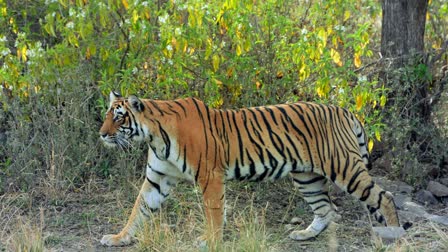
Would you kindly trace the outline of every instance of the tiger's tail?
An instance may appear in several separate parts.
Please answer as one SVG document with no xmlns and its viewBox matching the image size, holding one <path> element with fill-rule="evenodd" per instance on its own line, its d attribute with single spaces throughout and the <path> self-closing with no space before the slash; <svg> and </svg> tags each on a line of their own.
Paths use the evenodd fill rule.
<svg viewBox="0 0 448 252">
<path fill-rule="evenodd" d="M 354 122 L 354 126 L 353 130 L 357 138 L 358 143 L 361 156 L 368 170 L 371 170 L 372 166 L 371 162 L 370 161 L 370 154 L 368 148 L 368 138 L 364 128 L 359 120 L 354 116 L 353 117 Z"/>
</svg>

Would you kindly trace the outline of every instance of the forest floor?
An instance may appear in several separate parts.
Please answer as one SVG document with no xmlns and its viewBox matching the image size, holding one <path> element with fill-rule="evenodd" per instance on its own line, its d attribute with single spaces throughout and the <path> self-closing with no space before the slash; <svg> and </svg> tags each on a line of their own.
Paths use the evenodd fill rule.
<svg viewBox="0 0 448 252">
<path fill-rule="evenodd" d="M 16 251 L 34 246 L 39 251 L 202 251 L 194 238 L 199 236 L 203 227 L 201 200 L 197 189 L 189 184 L 179 184 L 161 211 L 144 230 L 145 235 L 139 235 L 138 240 L 129 246 L 112 248 L 101 246 L 100 241 L 102 235 L 119 232 L 126 222 L 139 188 L 138 181 L 128 182 L 119 190 L 115 184 L 102 182 L 90 182 L 85 188 L 71 191 L 39 189 L 26 193 L 7 194 L 0 196 L 0 251 Z M 292 229 L 303 229 L 311 222 L 313 216 L 310 210 L 288 179 L 273 183 L 242 183 L 230 182 L 227 188 L 227 222 L 223 247 L 218 250 L 227 251 L 413 251 L 448 251 L 448 228 L 424 221 L 414 224 L 400 240 L 388 244 L 372 236 L 369 215 L 357 200 L 345 194 L 337 193 L 332 197 L 342 217 L 337 223 L 333 223 L 325 232 L 311 241 L 299 242 L 287 238 Z M 289 223 L 294 216 L 300 218 L 293 224 Z"/>
</svg>

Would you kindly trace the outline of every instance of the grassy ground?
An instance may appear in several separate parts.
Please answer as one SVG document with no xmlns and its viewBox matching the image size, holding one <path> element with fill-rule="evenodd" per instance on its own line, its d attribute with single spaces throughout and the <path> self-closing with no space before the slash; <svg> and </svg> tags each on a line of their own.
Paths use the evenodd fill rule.
<svg viewBox="0 0 448 252">
<path fill-rule="evenodd" d="M 0 196 L 0 251 L 186 251 L 201 251 L 196 241 L 204 226 L 200 196 L 193 186 L 188 184 L 180 184 L 161 211 L 144 227 L 133 245 L 127 247 L 107 248 L 100 245 L 99 241 L 104 234 L 119 232 L 123 226 L 129 214 L 139 187 L 139 181 L 127 181 L 118 189 L 103 181 L 93 181 L 84 188 L 74 191 L 53 190 L 48 188 L 38 188 L 28 193 L 7 194 Z M 227 222 L 224 241 L 217 250 L 224 251 L 448 251 L 448 230 L 430 223 L 416 223 L 404 238 L 392 244 L 386 245 L 371 235 L 368 216 L 359 203 L 345 195 L 336 196 L 335 200 L 339 207 L 342 218 L 337 224 L 333 224 L 319 237 L 311 241 L 297 242 L 287 238 L 292 228 L 305 228 L 313 218 L 310 210 L 302 200 L 290 181 L 285 180 L 275 183 L 230 183 L 227 189 Z M 300 221 L 295 225 L 288 224 L 293 217 L 299 217 Z"/>
</svg>

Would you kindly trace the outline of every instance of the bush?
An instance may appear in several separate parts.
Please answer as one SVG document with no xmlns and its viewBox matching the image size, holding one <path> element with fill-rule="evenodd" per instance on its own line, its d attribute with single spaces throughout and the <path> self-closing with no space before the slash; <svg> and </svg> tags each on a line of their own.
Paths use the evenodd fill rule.
<svg viewBox="0 0 448 252">
<path fill-rule="evenodd" d="M 135 167 L 145 162 L 136 158 L 141 152 L 133 150 L 134 157 L 111 155 L 116 152 L 99 147 L 97 132 L 108 104 L 106 97 L 111 90 L 119 91 L 124 95 L 133 94 L 156 99 L 171 99 L 189 96 L 199 97 L 213 108 L 230 108 L 309 100 L 349 107 L 365 124 L 371 137 L 369 148 L 373 146 L 373 138 L 380 140 L 384 128 L 381 111 L 386 101 L 386 87 L 377 81 L 377 71 L 366 71 L 377 65 L 364 63 L 373 61 L 373 45 L 379 33 L 374 21 L 379 18 L 380 6 L 378 1 L 343 1 L 339 0 L 323 1 L 208 1 L 200 0 L 186 1 L 94 0 L 84 1 L 58 0 L 24 0 L 19 2 L 0 0 L 0 105 L 0 139 L 2 143 L 0 157 L 1 191 L 8 188 L 26 190 L 40 183 L 39 178 L 79 185 L 95 176 L 106 177 L 117 174 L 140 173 Z M 446 6 L 434 0 L 439 14 L 443 14 Z M 435 35 L 434 46 L 440 46 L 440 37 Z M 443 18 L 434 18 L 437 24 L 445 22 Z M 435 27 L 430 34 L 438 34 Z"/>
<path fill-rule="evenodd" d="M 388 105 L 385 118 L 389 129 L 386 134 L 388 145 L 393 147 L 392 152 L 393 158 L 392 162 L 396 177 L 413 185 L 423 185 L 430 177 L 435 178 L 448 174 L 445 168 L 448 163 L 448 155 L 446 151 L 448 147 L 448 130 L 445 118 L 443 107 L 448 105 L 443 100 L 443 87 L 448 80 L 448 76 L 433 72 L 423 61 L 420 56 L 412 57 L 408 65 L 387 74 L 388 81 L 391 91 L 389 95 L 391 98 Z"/>
</svg>

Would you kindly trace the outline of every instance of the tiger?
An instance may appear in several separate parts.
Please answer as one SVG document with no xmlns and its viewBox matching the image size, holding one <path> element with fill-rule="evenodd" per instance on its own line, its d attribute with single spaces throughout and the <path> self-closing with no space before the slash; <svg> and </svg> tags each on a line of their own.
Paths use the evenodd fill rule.
<svg viewBox="0 0 448 252">
<path fill-rule="evenodd" d="M 188 98 L 165 101 L 161 100 L 141 99 L 134 95 L 123 97 L 118 92 L 110 92 L 110 105 L 99 133 L 103 142 L 108 146 L 124 149 L 129 147 L 133 141 L 145 141 L 148 145 L 148 160 L 146 164 L 146 176 L 126 225 L 118 234 L 111 234 L 103 236 L 100 242 L 106 246 L 121 246 L 130 244 L 134 239 L 139 226 L 149 218 L 153 212 L 157 211 L 170 194 L 170 190 L 180 181 L 191 181 L 201 190 L 206 222 L 205 234 L 199 238 L 207 243 L 222 240 L 225 215 L 225 182 L 229 180 L 252 181 L 277 180 L 289 174 L 304 199 L 313 211 L 314 218 L 306 229 L 291 231 L 289 238 L 300 241 L 308 240 L 317 236 L 338 216 L 336 207 L 332 202 L 329 195 L 329 183 L 334 184 L 363 203 L 378 222 L 388 226 L 400 226 L 393 195 L 376 184 L 368 173 L 369 164 L 368 138 L 362 125 L 355 115 L 342 107 L 305 102 L 245 108 L 233 110 L 213 109 L 198 99 Z"/>
</svg>

